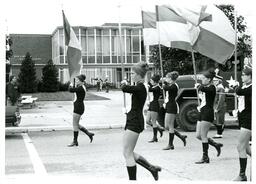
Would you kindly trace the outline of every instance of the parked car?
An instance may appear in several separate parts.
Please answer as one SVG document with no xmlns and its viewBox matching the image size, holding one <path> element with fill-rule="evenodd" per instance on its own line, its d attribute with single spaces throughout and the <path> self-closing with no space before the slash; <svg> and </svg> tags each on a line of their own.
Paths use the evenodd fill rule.
<svg viewBox="0 0 256 184">
<path fill-rule="evenodd" d="M 19 107 L 15 106 L 6 106 L 5 109 L 6 110 L 5 113 L 5 123 L 6 127 L 19 126 L 19 125 L 21 121 L 21 119 Z"/>
</svg>

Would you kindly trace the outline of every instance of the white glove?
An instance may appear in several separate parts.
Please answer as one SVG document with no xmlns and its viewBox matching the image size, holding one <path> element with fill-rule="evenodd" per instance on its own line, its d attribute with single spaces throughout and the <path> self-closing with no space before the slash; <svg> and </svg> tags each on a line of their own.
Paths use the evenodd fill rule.
<svg viewBox="0 0 256 184">
<path fill-rule="evenodd" d="M 127 114 L 127 110 L 124 106 L 122 109 L 122 113 L 125 114 Z"/>
<path fill-rule="evenodd" d="M 237 117 L 238 114 L 238 110 L 233 110 L 232 113 L 233 117 Z"/>
<path fill-rule="evenodd" d="M 166 103 L 163 103 L 163 108 L 166 109 Z"/>
<path fill-rule="evenodd" d="M 121 85 L 127 85 L 129 83 L 125 80 L 122 80 L 121 83 Z"/>
<path fill-rule="evenodd" d="M 224 90 L 225 93 L 228 93 L 229 92 L 229 88 L 226 87 Z"/>
<path fill-rule="evenodd" d="M 237 81 L 233 81 L 235 82 L 229 83 L 229 88 L 236 88 L 234 87 L 239 86 L 239 82 Z"/>
<path fill-rule="evenodd" d="M 194 88 L 198 88 L 201 84 L 199 83 L 195 83 Z"/>
</svg>

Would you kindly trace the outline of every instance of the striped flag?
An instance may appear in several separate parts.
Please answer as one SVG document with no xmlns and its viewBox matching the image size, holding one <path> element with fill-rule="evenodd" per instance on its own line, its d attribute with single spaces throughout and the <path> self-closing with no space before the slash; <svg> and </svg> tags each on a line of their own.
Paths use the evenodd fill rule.
<svg viewBox="0 0 256 184">
<path fill-rule="evenodd" d="M 197 39 L 198 36 L 200 31 L 199 28 L 198 28 L 194 26 L 182 17 L 178 15 L 173 11 L 169 8 L 163 5 L 164 6 L 156 6 L 156 13 L 157 27 L 159 30 L 161 37 L 161 41 L 165 42 L 169 41 L 170 45 L 170 47 L 177 48 L 189 51 L 192 51 L 192 46 Z"/>
<path fill-rule="evenodd" d="M 151 12 L 142 11 L 142 17 L 143 35 L 144 45 L 155 45 L 159 43 L 158 34 L 156 27 L 156 17 L 155 13 Z"/>
<path fill-rule="evenodd" d="M 159 43 L 167 47 L 179 48 L 180 49 L 191 51 L 191 44 L 187 41 L 191 38 L 187 38 L 189 33 L 188 30 L 193 29 L 193 26 L 189 24 L 185 26 L 187 30 L 185 38 L 186 36 L 186 40 L 184 43 L 183 39 L 184 35 L 180 35 L 179 37 L 174 38 L 173 34 L 170 29 L 162 29 L 164 28 L 158 25 L 157 27 L 157 21 L 156 13 L 144 11 L 142 11 L 142 16 L 143 34 L 144 44 L 147 45 L 155 45 Z M 175 33 L 179 34 L 183 34 L 184 30 L 177 31 L 177 28 Z M 163 17 L 165 15 L 159 15 Z M 157 32 L 160 31 L 159 33 Z M 179 38 L 181 37 L 182 39 Z"/>
<path fill-rule="evenodd" d="M 207 6 L 206 12 L 212 15 L 212 21 L 208 22 L 209 21 L 204 21 L 199 24 L 200 32 L 197 40 L 193 46 L 193 49 L 206 56 L 214 60 L 219 63 L 223 64 L 233 55 L 235 47 L 235 30 L 233 29 L 229 20 L 226 16 L 220 9 L 213 5 L 209 6 Z"/>
<path fill-rule="evenodd" d="M 170 47 L 170 41 L 162 41 L 167 39 L 165 39 L 161 40 L 156 27 L 156 15 L 154 12 L 142 11 L 142 19 L 143 33 L 144 45 L 156 45 L 160 43 L 161 44 L 167 47 Z M 164 36 L 163 34 L 162 36 Z"/>
<path fill-rule="evenodd" d="M 162 34 L 170 34 L 169 39 L 173 40 L 172 36 L 178 38 L 177 34 L 180 36 L 185 35 L 188 30 L 188 36 L 183 38 L 183 43 L 182 47 L 186 47 L 186 43 L 189 51 L 189 39 L 192 46 L 193 50 L 214 60 L 219 63 L 223 64 L 233 55 L 235 44 L 235 32 L 231 25 L 230 21 L 220 9 L 213 5 L 204 6 L 184 7 L 183 8 L 172 5 L 163 5 L 156 8 L 157 11 L 160 30 L 160 32 L 162 28 Z M 180 30 L 183 29 L 183 33 L 181 32 L 175 33 Z M 185 27 L 186 21 L 189 28 Z M 172 41 L 172 45 L 177 43 L 173 42 Z M 178 46 L 171 46 L 174 47 Z"/>
<path fill-rule="evenodd" d="M 162 5 L 165 7 L 169 9 L 182 18 L 194 25 L 197 26 L 203 21 L 210 21 L 212 20 L 212 16 L 211 14 L 206 12 L 207 5 L 200 5 L 194 4 L 184 5 L 172 4 L 170 5 Z"/>
<path fill-rule="evenodd" d="M 69 73 L 70 77 L 70 81 L 73 81 L 74 78 L 81 73 L 82 65 L 83 67 L 82 58 L 81 45 L 76 36 L 65 15 L 63 10 L 62 9 L 63 19 L 63 25 L 65 37 L 65 44 L 67 47 L 67 58 Z"/>
</svg>

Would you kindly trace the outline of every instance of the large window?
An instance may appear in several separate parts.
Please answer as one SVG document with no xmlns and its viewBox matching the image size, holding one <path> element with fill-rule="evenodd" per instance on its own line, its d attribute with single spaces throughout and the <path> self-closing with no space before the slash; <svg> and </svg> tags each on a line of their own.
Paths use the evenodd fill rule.
<svg viewBox="0 0 256 184">
<path fill-rule="evenodd" d="M 96 49 L 97 59 L 97 63 L 102 63 L 102 38 L 99 34 L 99 37 L 97 34 L 96 39 Z"/>
<path fill-rule="evenodd" d="M 105 30 L 103 30 L 102 44 L 104 45 L 102 45 L 103 49 L 103 63 L 110 63 L 110 40 L 109 33 L 109 29 Z"/>
<path fill-rule="evenodd" d="M 95 46 L 94 33 L 94 29 L 89 29 L 87 30 L 88 32 L 88 63 L 95 63 Z"/>
<path fill-rule="evenodd" d="M 109 36 L 103 36 L 103 54 L 104 56 L 108 55 L 109 57 L 110 53 L 110 41 Z"/>
<path fill-rule="evenodd" d="M 86 30 L 85 29 L 81 29 L 81 39 L 82 53 L 83 56 L 87 55 L 87 45 L 86 34 Z"/>
<path fill-rule="evenodd" d="M 61 34 L 59 36 L 59 55 L 64 55 L 64 36 L 65 35 Z"/>
<path fill-rule="evenodd" d="M 132 51 L 131 53 L 132 49 L 132 43 L 131 30 L 126 30 L 126 55 L 127 63 L 132 63 Z"/>
<path fill-rule="evenodd" d="M 58 47 L 59 49 L 58 36 L 58 29 L 53 36 L 52 41 L 52 50 L 53 48 L 52 52 L 52 55 L 54 64 L 59 64 L 59 54 L 58 49 L 59 51 Z"/>
</svg>

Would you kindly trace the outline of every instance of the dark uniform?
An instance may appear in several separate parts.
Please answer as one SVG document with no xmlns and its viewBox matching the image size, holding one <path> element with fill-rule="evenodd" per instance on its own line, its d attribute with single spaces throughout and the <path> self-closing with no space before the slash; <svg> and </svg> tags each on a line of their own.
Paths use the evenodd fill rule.
<svg viewBox="0 0 256 184">
<path fill-rule="evenodd" d="M 149 107 L 149 111 L 159 112 L 159 107 L 160 109 L 159 103 L 158 101 L 161 93 L 161 89 L 159 85 L 154 86 L 149 83 L 150 84 L 149 88 L 149 92 L 153 92 L 153 101 L 151 101 Z"/>
<path fill-rule="evenodd" d="M 178 106 L 175 99 L 178 93 L 178 85 L 175 83 L 170 85 L 165 85 L 164 88 L 165 91 L 167 91 L 169 96 L 168 101 L 166 105 L 166 113 L 177 114 L 178 112 Z"/>
<path fill-rule="evenodd" d="M 125 85 L 122 86 L 122 91 L 126 93 L 131 93 L 132 95 L 132 99 L 131 110 L 128 112 L 127 117 L 125 128 L 125 130 L 128 129 L 135 132 L 140 133 L 144 130 L 144 124 L 143 109 L 147 96 L 147 92 L 145 87 L 143 83 L 142 82 L 138 82 L 135 86 Z"/>
<path fill-rule="evenodd" d="M 77 114 L 82 115 L 84 112 L 84 101 L 86 92 L 85 87 L 86 86 L 82 85 L 78 87 L 70 87 L 69 90 L 70 92 L 75 93 L 74 105 L 74 109 L 73 112 Z"/>
<path fill-rule="evenodd" d="M 216 87 L 212 84 L 211 84 L 207 86 L 202 85 L 197 89 L 202 92 L 199 95 L 201 98 L 200 112 L 199 121 L 203 121 L 212 122 L 214 121 L 214 107 L 213 109 L 216 93 Z"/>
<path fill-rule="evenodd" d="M 239 100 L 238 113 L 238 118 L 240 127 L 245 128 L 251 130 L 252 114 L 252 108 L 251 110 L 252 104 L 252 86 L 251 84 L 247 86 L 245 85 L 242 87 L 237 87 L 235 90 L 237 95 L 239 95 L 238 102 Z"/>
</svg>

